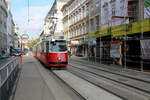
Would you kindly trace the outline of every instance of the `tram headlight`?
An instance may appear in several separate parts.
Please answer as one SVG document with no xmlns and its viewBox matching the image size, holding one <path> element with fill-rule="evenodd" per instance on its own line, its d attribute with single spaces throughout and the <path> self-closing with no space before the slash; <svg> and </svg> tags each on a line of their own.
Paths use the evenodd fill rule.
<svg viewBox="0 0 150 100">
<path fill-rule="evenodd" d="M 58 59 L 59 60 L 61 60 L 60 56 Z"/>
</svg>

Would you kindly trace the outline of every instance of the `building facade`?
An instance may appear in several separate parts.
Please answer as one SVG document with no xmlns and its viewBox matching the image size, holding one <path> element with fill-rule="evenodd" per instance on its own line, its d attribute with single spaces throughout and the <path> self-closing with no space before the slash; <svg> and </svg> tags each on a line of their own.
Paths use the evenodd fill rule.
<svg viewBox="0 0 150 100">
<path fill-rule="evenodd" d="M 14 23 L 11 11 L 10 10 L 10 2 L 6 2 L 7 6 L 7 15 L 8 13 L 7 21 L 7 51 L 8 55 L 11 51 L 11 50 L 13 47 L 14 34 L 13 27 L 14 29 L 13 25 L 14 27 Z"/>
<path fill-rule="evenodd" d="M 7 9 L 6 5 L 5 0 L 0 0 L 0 54 L 2 54 L 3 52 L 3 54 L 7 52 Z"/>
<path fill-rule="evenodd" d="M 14 24 L 13 29 L 14 32 L 13 37 L 14 38 L 13 41 L 13 49 L 20 49 L 21 45 L 19 33 L 19 28 L 17 24 Z"/>
<path fill-rule="evenodd" d="M 45 19 L 45 22 L 41 36 L 43 38 L 48 37 L 55 34 L 55 35 L 58 34 L 64 35 L 63 32 L 63 28 L 62 17 L 62 13 L 61 9 L 63 6 L 67 1 L 68 0 L 55 0 L 52 7 L 51 8 L 47 15 Z"/>
<path fill-rule="evenodd" d="M 69 41 L 70 39 L 70 44 L 72 53 L 77 55 L 82 56 L 94 57 L 94 60 L 99 62 L 102 63 L 112 63 L 121 65 L 126 66 L 130 66 L 134 65 L 139 66 L 144 65 L 140 63 L 145 61 L 144 57 L 147 59 L 146 55 L 149 55 L 148 51 L 150 50 L 148 47 L 146 48 L 145 44 L 147 44 L 148 46 L 149 40 L 146 38 L 149 38 L 150 26 L 150 1 L 148 0 L 70 0 L 67 4 L 63 6 L 62 10 L 63 14 L 63 20 L 64 32 L 68 37 Z M 143 39 L 148 42 L 147 43 L 143 41 L 142 41 Z"/>
<path fill-rule="evenodd" d="M 147 38 L 149 38 L 150 26 L 150 14 L 149 10 L 150 6 L 150 1 L 148 0 L 110 0 L 104 1 L 106 0 L 101 0 L 100 3 L 100 27 L 98 30 L 90 32 L 88 33 L 89 38 L 93 38 L 97 39 L 96 44 L 100 45 L 100 59 L 99 59 L 101 63 L 108 63 L 109 60 L 111 64 L 112 63 L 113 63 L 125 66 L 142 66 L 148 64 L 147 59 L 148 61 L 149 57 L 145 55 L 149 55 L 150 48 L 149 50 L 148 45 L 149 41 Z"/>
<path fill-rule="evenodd" d="M 64 32 L 68 39 L 69 43 L 68 45 L 70 46 L 71 53 L 74 54 L 81 56 L 87 56 L 87 44 L 85 40 L 87 38 L 89 26 L 89 4 L 90 0 L 71 0 L 65 5 L 64 5 L 62 9 L 63 15 Z"/>
</svg>

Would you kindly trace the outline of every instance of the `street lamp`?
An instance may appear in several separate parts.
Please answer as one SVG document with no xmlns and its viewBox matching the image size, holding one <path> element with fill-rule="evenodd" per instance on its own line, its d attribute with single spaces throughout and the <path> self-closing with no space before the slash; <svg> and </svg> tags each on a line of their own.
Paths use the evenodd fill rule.
<svg viewBox="0 0 150 100">
<path fill-rule="evenodd" d="M 20 56 L 20 64 L 22 64 L 22 43 L 23 45 L 22 41 L 24 40 L 28 40 L 29 38 L 28 34 L 23 34 L 21 35 L 20 36 L 21 42 L 20 51 L 21 55 Z"/>
</svg>

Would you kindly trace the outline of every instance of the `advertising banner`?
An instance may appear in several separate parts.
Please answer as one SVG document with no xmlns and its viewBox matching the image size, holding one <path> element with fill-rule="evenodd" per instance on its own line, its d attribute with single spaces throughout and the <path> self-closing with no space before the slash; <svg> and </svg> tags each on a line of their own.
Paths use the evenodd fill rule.
<svg viewBox="0 0 150 100">
<path fill-rule="evenodd" d="M 111 44 L 110 53 L 110 57 L 115 58 L 120 58 L 121 56 L 120 48 L 121 46 L 121 42 L 119 41 L 112 41 Z"/>
<path fill-rule="evenodd" d="M 142 58 L 145 59 L 150 59 L 150 39 L 146 39 L 144 40 L 140 40 L 141 46 L 142 50 L 141 48 L 142 52 Z"/>
<path fill-rule="evenodd" d="M 78 45 L 79 43 L 79 41 L 71 41 L 71 44 L 74 45 Z"/>
<path fill-rule="evenodd" d="M 144 0 L 144 18 L 150 18 L 150 0 Z"/>
<path fill-rule="evenodd" d="M 125 19 L 126 16 L 128 16 L 128 0 L 101 0 L 101 18 L 102 18 L 101 22 L 102 28 L 108 27 L 111 26 L 116 26 L 125 24 L 129 23 L 128 19 Z"/>
</svg>

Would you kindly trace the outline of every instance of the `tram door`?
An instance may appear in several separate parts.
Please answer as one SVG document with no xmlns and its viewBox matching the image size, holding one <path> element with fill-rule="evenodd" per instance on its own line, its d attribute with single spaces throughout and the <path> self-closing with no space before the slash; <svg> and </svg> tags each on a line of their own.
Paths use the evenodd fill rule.
<svg viewBox="0 0 150 100">
<path fill-rule="evenodd" d="M 46 41 L 46 56 L 48 59 L 49 53 L 49 41 Z"/>
</svg>

